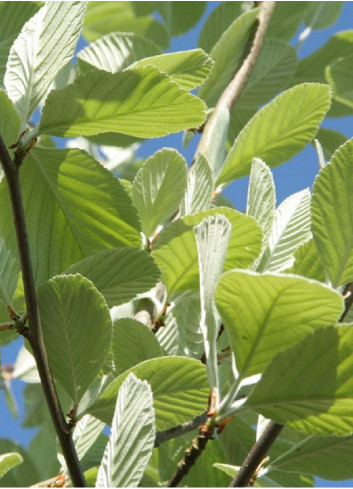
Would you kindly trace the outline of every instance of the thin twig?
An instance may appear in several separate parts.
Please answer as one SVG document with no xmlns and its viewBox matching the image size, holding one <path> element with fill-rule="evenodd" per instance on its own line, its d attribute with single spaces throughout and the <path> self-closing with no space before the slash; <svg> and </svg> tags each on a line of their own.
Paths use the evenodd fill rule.
<svg viewBox="0 0 353 489">
<path fill-rule="evenodd" d="M 344 289 L 343 293 L 343 297 L 345 302 L 345 308 L 339 320 L 339 322 L 343 322 L 351 307 L 353 303 L 353 282 L 349 283 L 348 283 Z"/>
<path fill-rule="evenodd" d="M 252 72 L 254 66 L 263 44 L 264 39 L 275 5 L 276 1 L 265 1 L 261 3 L 260 11 L 257 18 L 258 25 L 249 54 L 245 59 L 242 65 L 224 91 L 219 99 L 215 108 L 205 126 L 195 155 L 199 153 L 203 154 L 207 154 L 209 148 L 212 135 L 217 128 L 218 120 L 218 114 L 225 109 L 231 111 L 242 92 Z"/>
<path fill-rule="evenodd" d="M 257 469 L 265 457 L 268 451 L 277 438 L 284 426 L 271 421 L 252 448 L 246 458 L 237 474 L 232 481 L 229 487 L 244 487 L 248 486 Z"/>
<path fill-rule="evenodd" d="M 177 437 L 194 430 L 198 428 L 207 421 L 207 414 L 206 412 L 201 415 L 196 417 L 191 421 L 168 429 L 160 432 L 157 432 L 154 447 L 157 447 L 163 443 L 168 441 L 173 438 Z"/>
<path fill-rule="evenodd" d="M 50 369 L 44 342 L 38 307 L 29 243 L 23 205 L 19 174 L 19 167 L 16 156 L 13 162 L 0 134 L 0 158 L 6 177 L 10 195 L 21 266 L 25 298 L 29 323 L 29 327 L 23 331 L 23 335 L 29 340 L 37 366 L 46 400 L 59 441 L 61 445 L 73 485 L 77 487 L 85 487 L 86 483 L 75 449 L 71 436 L 70 427 L 66 422 L 58 397 Z"/>
</svg>

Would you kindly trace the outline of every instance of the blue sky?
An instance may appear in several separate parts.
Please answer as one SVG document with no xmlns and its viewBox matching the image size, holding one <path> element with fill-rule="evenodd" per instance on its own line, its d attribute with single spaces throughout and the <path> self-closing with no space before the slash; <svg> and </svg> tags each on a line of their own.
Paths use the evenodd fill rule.
<svg viewBox="0 0 353 489">
<path fill-rule="evenodd" d="M 291 194 L 307 187 L 311 187 L 318 169 L 317 155 L 313 147 L 309 146 L 290 161 L 273 170 L 276 186 L 278 203 Z M 19 419 L 13 419 L 6 406 L 3 391 L 0 392 L 1 421 L 0 426 L 0 438 L 7 437 L 26 446 L 37 430 L 21 428 L 24 408 L 22 398 L 23 383 L 15 380 L 12 384 L 13 391 L 18 404 L 19 414 Z M 299 53 L 300 58 L 305 57 L 322 45 L 336 32 L 353 28 L 353 2 L 345 2 L 339 19 L 334 25 L 323 31 L 314 31 L 305 43 Z M 188 164 L 190 164 L 197 142 L 197 137 L 185 152 L 182 146 L 182 134 L 175 134 L 167 137 L 149 141 L 143 144 L 138 153 L 142 157 L 148 157 L 163 146 L 174 147 L 186 157 Z M 198 25 L 182 37 L 172 39 L 170 51 L 178 51 L 197 47 L 197 41 L 203 22 L 219 2 L 208 2 L 207 10 Z M 245 210 L 248 178 L 244 178 L 229 186 L 223 194 L 240 210 Z M 353 137 L 353 117 L 345 117 L 338 119 L 329 119 L 324 122 L 323 127 L 334 129 L 343 133 L 348 137 Z M 3 348 L 1 358 L 2 365 L 14 363 L 22 339 L 18 339 L 13 345 Z M 324 481 L 318 478 L 317 487 L 353 487 L 353 481 L 338 482 Z M 80 49 L 84 44 L 80 42 Z"/>
</svg>

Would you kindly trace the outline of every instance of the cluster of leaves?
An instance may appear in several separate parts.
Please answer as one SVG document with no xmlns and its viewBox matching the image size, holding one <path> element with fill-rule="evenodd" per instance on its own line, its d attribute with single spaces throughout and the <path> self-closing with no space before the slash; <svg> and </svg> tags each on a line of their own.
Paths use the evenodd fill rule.
<svg viewBox="0 0 353 489">
<path fill-rule="evenodd" d="M 213 108 L 242 62 L 253 35 L 259 10 L 250 2 L 224 2 L 215 8 L 204 24 L 197 49 L 162 55 L 170 36 L 181 35 L 201 19 L 207 2 L 99 2 L 4 2 L 0 5 L 1 51 L 0 132 L 8 147 L 16 141 L 23 130 L 29 129 L 19 142 L 24 147 L 39 138 L 21 166 L 21 183 L 42 324 L 50 365 L 65 412 L 75 409 L 74 443 L 90 486 L 153 486 L 168 481 L 195 432 L 174 438 L 154 449 L 156 434 L 192 419 L 206 411 L 211 388 L 215 426 L 234 416 L 221 435 L 208 444 L 201 460 L 184 479 L 189 486 L 226 486 L 270 418 L 286 426 L 270 452 L 270 463 L 259 471 L 256 485 L 313 486 L 313 475 L 331 479 L 352 478 L 353 416 L 353 332 L 349 314 L 339 323 L 344 307 L 343 290 L 353 279 L 353 175 L 351 169 L 353 141 L 334 131 L 318 128 L 326 116 L 336 117 L 353 113 L 352 78 L 353 30 L 336 34 L 321 48 L 300 62 L 289 42 L 303 22 L 305 26 L 300 42 L 313 30 L 328 27 L 339 15 L 343 2 L 278 2 L 256 65 L 233 111 L 220 111 L 217 128 L 206 151 L 198 153 L 190 169 L 176 149 L 163 148 L 142 163 L 135 158 L 136 145 L 144 140 L 185 130 L 185 145 Z M 24 345 L 11 375 L 27 382 L 24 393 L 27 410 L 23 426 L 40 428 L 27 451 L 10 440 L 1 440 L 0 473 L 2 486 L 29 485 L 57 474 L 64 461 L 59 449 L 52 444 L 53 432 L 32 355 Z M 1 318 L 7 321 L 6 305 L 24 312 L 23 288 L 7 183 L 0 182 L 0 284 Z M 271 168 L 282 164 L 315 139 L 320 152 L 320 169 L 311 194 L 309 188 L 289 197 L 277 208 Z M 246 212 L 240 213 L 224 200 L 221 206 L 212 198 L 235 179 L 250 174 Z M 149 327 L 136 319 L 145 306 L 154 313 Z M 72 60 L 80 34 L 90 43 Z M 71 138 L 65 150 L 57 148 L 52 136 Z M 11 331 L 3 331 L 0 340 L 5 345 L 17 336 Z M 10 405 L 9 381 L 4 382 Z M 102 430 L 111 425 L 109 438 Z M 200 86 L 196 96 L 189 92 Z"/>
</svg>

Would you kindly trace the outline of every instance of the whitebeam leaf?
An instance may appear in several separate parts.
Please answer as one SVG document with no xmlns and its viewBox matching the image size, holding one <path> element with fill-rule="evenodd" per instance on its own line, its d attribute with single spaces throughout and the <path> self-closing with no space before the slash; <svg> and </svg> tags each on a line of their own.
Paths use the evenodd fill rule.
<svg viewBox="0 0 353 489">
<path fill-rule="evenodd" d="M 79 66 L 83 72 L 93 68 L 93 67 L 113 73 L 118 72 L 123 70 L 133 63 L 143 58 L 161 54 L 160 48 L 151 41 L 140 36 L 134 33 L 112 32 L 102 37 L 91 43 L 78 53 L 77 57 Z"/>
<path fill-rule="evenodd" d="M 247 200 L 247 205 L 246 214 L 256 219 L 256 220 L 262 229 L 263 235 L 263 240 L 266 241 L 271 233 L 272 225 L 274 217 L 276 200 L 275 188 L 272 174 L 265 162 L 258 158 L 254 158 L 251 169 Z"/>
<path fill-rule="evenodd" d="M 207 210 L 211 207 L 213 183 L 212 173 L 207 159 L 201 154 L 199 154 L 195 162 L 191 167 L 187 175 L 187 187 L 181 207 L 181 216 L 194 214 L 203 210 Z"/>
<path fill-rule="evenodd" d="M 123 383 L 120 389 L 113 418 L 109 441 L 106 447 L 98 473 L 96 487 L 137 487 L 142 477 L 153 450 L 155 435 L 155 415 L 153 405 L 153 396 L 151 388 L 147 381 L 140 381 L 132 372 Z"/>
<path fill-rule="evenodd" d="M 112 330 L 111 318 L 106 303 L 101 295 L 89 280 L 79 275 L 69 275 L 56 277 L 38 287 L 38 301 L 43 330 L 44 339 L 53 376 L 58 380 L 72 399 L 76 406 L 91 382 L 95 379 L 103 364 L 110 346 Z"/>
<path fill-rule="evenodd" d="M 252 393 L 243 407 L 254 410 L 279 423 L 287 424 L 294 429 L 308 434 L 345 436 L 353 433 L 353 412 L 352 408 L 353 396 L 353 358 L 352 353 L 353 331 L 352 325 L 341 325 L 337 327 L 333 326 L 316 331 L 291 348 L 275 356 Z"/>
<path fill-rule="evenodd" d="M 222 272 L 228 247 L 231 231 L 231 224 L 224 215 L 217 214 L 202 220 L 194 229 L 198 254 L 198 258 L 200 279 L 200 301 L 201 309 L 200 326 L 204 339 L 206 359 L 206 367 L 211 388 L 219 388 L 218 371 L 217 344 L 217 339 L 219 328 L 219 323 L 214 301 L 214 293 L 217 281 Z"/>
<path fill-rule="evenodd" d="M 276 210 L 269 241 L 261 260 L 257 268 L 258 271 L 268 270 L 269 271 L 281 271 L 289 267 L 293 264 L 295 251 L 312 236 L 310 230 L 311 220 L 310 209 L 311 195 L 309 189 L 306 189 L 290 196 L 282 202 Z"/>
<path fill-rule="evenodd" d="M 258 111 L 239 134 L 227 156 L 221 173 L 218 179 L 218 184 L 223 186 L 235 179 L 249 174 L 253 157 L 262 158 L 271 168 L 279 165 L 293 156 L 304 148 L 314 137 L 319 125 L 329 109 L 331 96 L 329 87 L 323 84 L 303 83 L 284 92 L 267 105 Z"/>
<path fill-rule="evenodd" d="M 138 172 L 133 182 L 133 201 L 139 213 L 143 231 L 148 239 L 155 232 L 157 227 L 162 224 L 177 211 L 186 188 L 187 172 L 187 167 L 185 159 L 174 149 L 164 148 L 148 158 L 142 167 Z"/>
<path fill-rule="evenodd" d="M 319 254 L 334 288 L 353 280 L 353 223 L 351 210 L 353 205 L 353 176 L 352 169 L 353 147 L 353 139 L 350 139 L 335 152 L 330 162 L 320 172 L 314 183 L 312 202 L 312 231 Z"/>
<path fill-rule="evenodd" d="M 38 133 L 64 137 L 90 136 L 106 132 L 115 132 L 138 137 L 158 137 L 190 128 L 197 127 L 204 122 L 206 115 L 206 107 L 204 102 L 181 88 L 167 76 L 152 66 L 130 69 L 118 73 L 111 73 L 95 70 L 85 73 L 64 89 L 52 91 L 49 95 L 43 109 L 43 114 Z"/>
<path fill-rule="evenodd" d="M 218 282 L 215 295 L 216 304 L 225 325 L 235 357 L 238 370 L 242 377 L 261 373 L 270 362 L 275 354 L 291 346 L 317 328 L 328 326 L 338 321 L 343 309 L 343 299 L 337 292 L 317 282 L 300 277 L 270 273 L 262 274 L 241 270 L 224 273 Z"/>
<path fill-rule="evenodd" d="M 22 457 L 19 453 L 15 452 L 11 452 L 9 453 L 1 454 L 0 457 L 0 479 L 12 468 L 22 463 L 23 462 L 23 458 Z"/>
<path fill-rule="evenodd" d="M 5 87 L 9 96 L 13 102 L 22 122 L 26 123 L 47 92 L 52 81 L 60 70 L 73 56 L 80 33 L 86 8 L 86 2 L 47 2 L 24 26 L 21 32 L 11 48 L 4 80 Z"/>
</svg>

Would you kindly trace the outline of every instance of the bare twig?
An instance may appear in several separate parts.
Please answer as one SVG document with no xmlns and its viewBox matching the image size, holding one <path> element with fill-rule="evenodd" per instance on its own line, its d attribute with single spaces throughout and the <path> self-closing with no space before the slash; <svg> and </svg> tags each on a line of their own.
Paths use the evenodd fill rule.
<svg viewBox="0 0 353 489">
<path fill-rule="evenodd" d="M 201 415 L 196 417 L 191 421 L 168 429 L 164 431 L 158 432 L 157 431 L 154 447 L 158 447 L 161 444 L 173 438 L 177 437 L 194 430 L 198 428 L 207 421 L 207 414 L 206 412 Z"/>
<path fill-rule="evenodd" d="M 260 11 L 258 15 L 258 25 L 249 54 L 245 59 L 242 65 L 224 91 L 218 101 L 216 106 L 204 128 L 196 153 L 207 154 L 212 135 L 217 128 L 218 120 L 218 114 L 225 109 L 231 111 L 242 92 L 250 76 L 258 56 L 261 50 L 266 32 L 275 6 L 275 1 L 263 1 L 261 5 Z"/>
<path fill-rule="evenodd" d="M 343 297 L 345 302 L 345 308 L 339 320 L 339 322 L 343 322 L 351 307 L 353 303 L 353 282 L 349 283 L 348 283 L 344 289 L 343 293 Z"/>
<path fill-rule="evenodd" d="M 232 481 L 229 487 L 244 487 L 248 486 L 257 469 L 265 457 L 268 451 L 280 433 L 284 426 L 271 421 L 252 448 L 243 463 L 239 471 Z"/>
<path fill-rule="evenodd" d="M 23 330 L 22 334 L 29 340 L 37 366 L 46 400 L 58 438 L 62 448 L 73 485 L 77 487 L 85 487 L 86 483 L 77 456 L 71 436 L 70 427 L 66 422 L 58 397 L 50 369 L 44 342 L 38 307 L 30 250 L 23 205 L 19 174 L 19 153 L 16 154 L 13 162 L 0 134 L 0 158 L 6 177 L 12 206 L 14 223 L 16 234 L 21 265 L 27 311 L 29 322 L 29 327 Z"/>
</svg>

